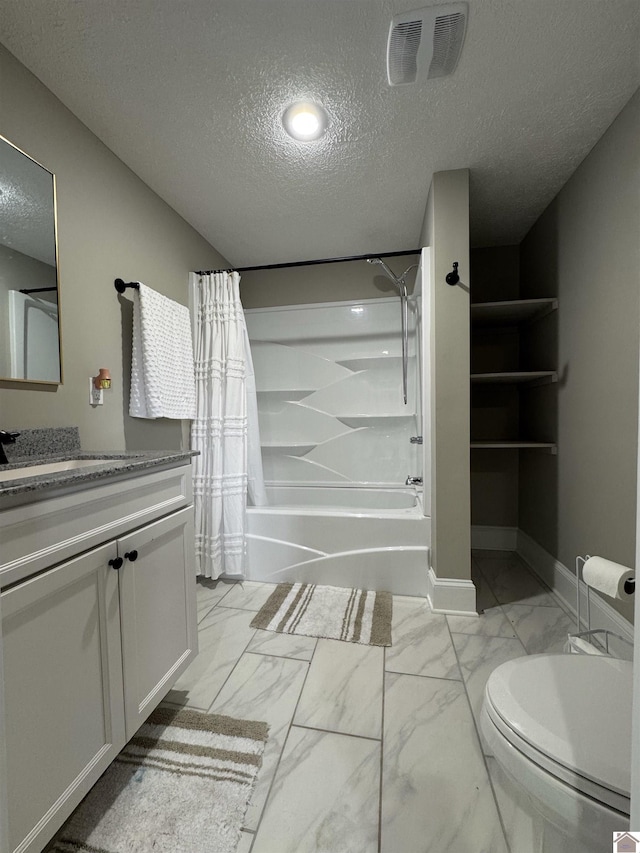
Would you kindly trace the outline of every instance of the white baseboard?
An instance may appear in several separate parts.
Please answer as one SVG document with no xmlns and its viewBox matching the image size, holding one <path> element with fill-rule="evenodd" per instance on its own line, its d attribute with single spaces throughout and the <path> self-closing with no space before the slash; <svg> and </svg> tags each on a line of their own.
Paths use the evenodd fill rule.
<svg viewBox="0 0 640 853">
<path fill-rule="evenodd" d="M 438 578 L 430 566 L 428 573 L 428 589 L 427 596 L 433 612 L 455 614 L 476 614 L 476 589 L 471 579 Z"/>
<path fill-rule="evenodd" d="M 486 526 L 484 525 L 472 525 L 471 530 L 471 544 L 473 549 L 496 550 L 515 551 L 517 547 L 518 531 L 517 527 Z"/>
<path fill-rule="evenodd" d="M 554 593 L 572 613 L 576 613 L 576 579 L 574 570 L 568 568 L 550 554 L 525 532 L 517 530 L 517 552 L 533 571 Z M 591 602 L 591 628 L 609 630 L 633 642 L 633 626 L 610 605 L 595 593 L 590 596 Z M 583 621 L 586 614 L 586 590 L 582 584 L 580 608 Z M 587 628 L 585 622 L 583 629 Z"/>
</svg>

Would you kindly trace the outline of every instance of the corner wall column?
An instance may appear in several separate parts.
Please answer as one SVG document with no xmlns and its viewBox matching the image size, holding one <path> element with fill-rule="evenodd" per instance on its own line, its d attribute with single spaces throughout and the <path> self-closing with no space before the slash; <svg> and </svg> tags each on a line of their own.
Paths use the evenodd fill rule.
<svg viewBox="0 0 640 853">
<path fill-rule="evenodd" d="M 431 247 L 430 294 L 431 340 L 430 344 L 431 420 L 431 493 L 432 545 L 429 575 L 432 604 L 436 610 L 475 611 L 475 589 L 471 580 L 470 501 L 470 399 L 469 395 L 470 335 L 469 170 L 463 169 L 434 173 L 430 189 L 420 244 Z M 458 262 L 459 284 L 450 287 L 444 280 L 454 261 Z"/>
</svg>

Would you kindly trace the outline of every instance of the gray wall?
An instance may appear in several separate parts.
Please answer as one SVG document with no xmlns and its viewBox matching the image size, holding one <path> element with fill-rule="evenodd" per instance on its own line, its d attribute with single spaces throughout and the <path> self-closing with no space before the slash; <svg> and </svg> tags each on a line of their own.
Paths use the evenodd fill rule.
<svg viewBox="0 0 640 853">
<path fill-rule="evenodd" d="M 293 268 L 248 272 L 241 275 L 241 300 L 244 308 L 255 308 L 334 301 L 370 299 L 397 295 L 397 290 L 389 279 L 381 272 L 380 267 L 361 261 L 354 261 Z M 419 255 L 384 258 L 385 262 L 395 274 L 399 275 L 410 266 L 419 262 Z M 412 292 L 415 279 L 415 270 L 407 276 L 408 291 Z"/>
<path fill-rule="evenodd" d="M 462 169 L 437 173 L 433 175 L 421 237 L 421 245 L 431 247 L 431 272 L 433 284 L 430 309 L 432 318 L 431 331 L 431 375 L 432 401 L 431 420 L 432 454 L 431 488 L 432 496 L 432 544 L 431 565 L 438 578 L 470 578 L 470 407 L 469 384 L 470 358 L 469 295 L 471 284 L 469 248 L 469 171 Z M 460 285 L 450 287 L 444 279 L 454 260 L 459 262 Z"/>
<path fill-rule="evenodd" d="M 544 386 L 530 403 L 529 417 L 537 433 L 558 437 L 558 456 L 521 454 L 519 527 L 570 569 L 577 554 L 597 554 L 632 567 L 635 555 L 636 472 L 638 408 L 638 360 L 640 320 L 640 91 L 632 99 L 525 238 L 521 247 L 522 297 L 558 295 L 559 310 L 528 344 L 530 359 L 557 359 L 560 387 Z M 633 609 L 625 604 L 619 609 L 630 619 Z"/>
<path fill-rule="evenodd" d="M 0 106 L 1 134 L 56 174 L 64 385 L 48 390 L 32 385 L 0 382 L 1 427 L 79 426 L 83 447 L 98 449 L 180 448 L 186 432 L 179 421 L 149 421 L 129 418 L 127 413 L 130 362 L 131 304 L 129 296 L 118 298 L 113 286 L 114 277 L 140 281 L 186 305 L 188 270 L 229 266 L 225 259 L 121 162 L 32 75 L 0 45 Z M 102 366 L 111 369 L 114 389 L 105 393 L 105 405 L 92 410 L 88 402 L 88 378 Z"/>
</svg>

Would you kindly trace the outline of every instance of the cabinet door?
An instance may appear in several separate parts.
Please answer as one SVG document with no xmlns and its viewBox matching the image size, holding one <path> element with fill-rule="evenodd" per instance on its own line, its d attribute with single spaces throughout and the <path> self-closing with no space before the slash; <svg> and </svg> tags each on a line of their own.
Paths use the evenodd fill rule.
<svg viewBox="0 0 640 853">
<path fill-rule="evenodd" d="M 114 542 L 96 549 L 7 590 L 0 595 L 4 681 L 4 726 L 9 850 L 23 853 L 41 850 L 125 744 L 118 582 L 118 574 L 107 562 L 117 554 Z"/>
<path fill-rule="evenodd" d="M 122 634 L 126 732 L 129 740 L 158 703 L 166 694 L 197 653 L 197 635 L 193 508 L 189 507 L 118 540 L 118 554 L 125 559 L 120 573 L 120 601 Z"/>
</svg>

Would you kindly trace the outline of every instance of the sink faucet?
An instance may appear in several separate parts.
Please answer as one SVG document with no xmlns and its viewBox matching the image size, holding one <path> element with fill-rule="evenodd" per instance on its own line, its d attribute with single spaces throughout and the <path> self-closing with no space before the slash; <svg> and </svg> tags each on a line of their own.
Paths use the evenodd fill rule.
<svg viewBox="0 0 640 853">
<path fill-rule="evenodd" d="M 21 434 L 17 432 L 13 433 L 4 430 L 0 430 L 0 464 L 8 464 L 8 461 L 4 447 L 5 444 L 11 444 L 15 443 L 16 438 Z"/>
<path fill-rule="evenodd" d="M 423 478 L 419 476 L 413 476 L 409 475 L 405 481 L 405 485 L 414 486 L 418 486 L 423 484 Z"/>
</svg>

